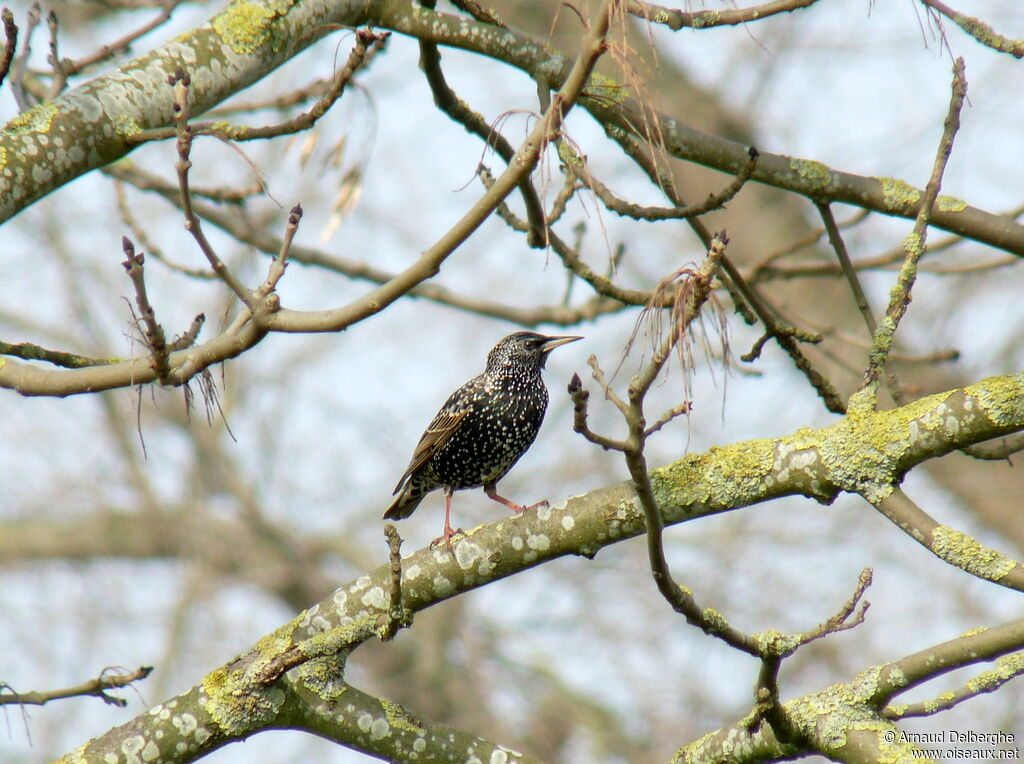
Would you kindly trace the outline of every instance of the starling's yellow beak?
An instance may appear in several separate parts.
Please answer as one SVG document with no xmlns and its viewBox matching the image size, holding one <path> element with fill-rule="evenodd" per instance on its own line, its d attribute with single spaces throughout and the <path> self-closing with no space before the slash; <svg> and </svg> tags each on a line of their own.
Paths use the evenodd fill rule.
<svg viewBox="0 0 1024 764">
<path fill-rule="evenodd" d="M 584 338 L 580 336 L 562 336 L 560 337 L 549 337 L 545 343 L 541 347 L 542 352 L 546 354 L 558 347 Z"/>
</svg>

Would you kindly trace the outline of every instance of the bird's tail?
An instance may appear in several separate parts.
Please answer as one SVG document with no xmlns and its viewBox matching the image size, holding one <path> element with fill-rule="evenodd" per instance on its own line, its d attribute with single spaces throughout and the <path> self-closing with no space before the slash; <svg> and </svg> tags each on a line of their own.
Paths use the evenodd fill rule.
<svg viewBox="0 0 1024 764">
<path fill-rule="evenodd" d="M 383 519 L 400 520 L 408 517 L 412 514 L 428 492 L 422 491 L 410 481 L 401 487 L 396 498 L 383 515 Z"/>
</svg>

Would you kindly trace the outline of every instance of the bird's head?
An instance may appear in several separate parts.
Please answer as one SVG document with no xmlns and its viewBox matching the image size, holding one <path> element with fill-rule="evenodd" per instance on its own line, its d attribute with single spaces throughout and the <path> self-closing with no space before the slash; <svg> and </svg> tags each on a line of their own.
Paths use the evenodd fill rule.
<svg viewBox="0 0 1024 764">
<path fill-rule="evenodd" d="M 502 367 L 519 366 L 538 370 L 544 367 L 548 354 L 556 348 L 583 338 L 578 336 L 547 336 L 532 332 L 522 331 L 510 335 L 501 340 L 489 353 L 487 363 L 487 370 L 496 370 Z"/>
</svg>

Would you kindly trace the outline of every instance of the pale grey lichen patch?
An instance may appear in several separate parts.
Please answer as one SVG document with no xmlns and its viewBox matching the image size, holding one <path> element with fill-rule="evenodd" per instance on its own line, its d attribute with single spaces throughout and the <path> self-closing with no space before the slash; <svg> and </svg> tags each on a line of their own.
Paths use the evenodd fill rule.
<svg viewBox="0 0 1024 764">
<path fill-rule="evenodd" d="M 546 534 L 530 534 L 527 539 L 527 545 L 531 549 L 543 552 L 551 548 L 550 539 Z"/>
<path fill-rule="evenodd" d="M 506 764 L 509 760 L 509 752 L 501 749 L 495 749 L 490 756 L 490 764 Z"/>
<path fill-rule="evenodd" d="M 183 713 L 174 716 L 170 721 L 182 737 L 186 737 L 192 734 L 198 726 L 198 722 L 195 716 L 189 713 Z"/>
<path fill-rule="evenodd" d="M 441 575 L 435 575 L 433 582 L 433 590 L 435 595 L 439 597 L 445 597 L 449 596 L 455 592 L 454 584 L 447 578 Z"/>
<path fill-rule="evenodd" d="M 332 594 L 332 600 L 335 606 L 338 611 L 343 611 L 346 607 L 348 596 L 348 592 L 343 588 L 339 588 Z"/>
<path fill-rule="evenodd" d="M 371 724 L 369 732 L 371 739 L 379 740 L 390 734 L 390 728 L 386 719 L 382 718 L 376 718 Z"/>
<path fill-rule="evenodd" d="M 456 562 L 461 569 L 466 570 L 472 567 L 477 560 L 485 558 L 481 546 L 464 538 L 456 544 L 454 550 Z"/>
<path fill-rule="evenodd" d="M 151 762 L 157 760 L 160 755 L 160 749 L 154 740 L 150 740 L 146 745 L 141 752 L 141 759 L 145 762 Z"/>
<path fill-rule="evenodd" d="M 511 545 L 514 550 L 519 551 L 523 549 L 524 545 L 524 539 L 520 536 L 514 536 L 511 540 Z"/>
<path fill-rule="evenodd" d="M 384 592 L 383 587 L 377 586 L 372 588 L 363 595 L 360 600 L 363 605 L 383 610 L 389 606 L 390 596 Z"/>
<path fill-rule="evenodd" d="M 968 401 L 977 401 L 991 423 L 1004 426 L 1022 423 L 1024 419 L 1024 371 L 1004 376 L 987 379 L 963 389 Z"/>
<path fill-rule="evenodd" d="M 568 532 L 572 530 L 575 526 L 575 522 L 574 518 L 570 515 L 564 515 L 561 520 L 561 524 L 564 530 Z"/>
<path fill-rule="evenodd" d="M 369 732 L 373 723 L 373 716 L 368 712 L 362 712 L 356 720 L 357 725 L 362 732 L 367 733 Z"/>
<path fill-rule="evenodd" d="M 313 617 L 319 612 L 319 602 L 317 604 L 303 611 L 298 621 L 298 626 L 301 628 L 305 628 L 309 626 Z"/>
<path fill-rule="evenodd" d="M 126 738 L 122 741 L 121 748 L 121 752 L 124 753 L 128 761 L 133 761 L 138 760 L 138 755 L 143 750 L 146 741 L 142 735 L 134 735 Z"/>
<path fill-rule="evenodd" d="M 404 577 L 406 580 L 413 581 L 423 573 L 423 568 L 418 564 L 414 564 L 404 569 Z"/>
<path fill-rule="evenodd" d="M 539 519 L 546 521 L 550 519 L 551 511 L 550 505 L 543 504 L 537 508 L 537 515 Z"/>
<path fill-rule="evenodd" d="M 563 499 L 558 501 L 551 505 L 551 510 L 565 510 L 568 506 L 568 499 Z"/>
<path fill-rule="evenodd" d="M 481 578 L 486 580 L 492 573 L 496 566 L 496 559 L 490 559 L 482 556 L 479 563 L 476 568 L 476 572 Z"/>
</svg>

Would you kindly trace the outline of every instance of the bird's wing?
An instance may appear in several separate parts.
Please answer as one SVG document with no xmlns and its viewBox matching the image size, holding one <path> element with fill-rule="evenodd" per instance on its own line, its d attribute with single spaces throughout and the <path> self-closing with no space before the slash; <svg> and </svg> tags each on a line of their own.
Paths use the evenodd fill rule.
<svg viewBox="0 0 1024 764">
<path fill-rule="evenodd" d="M 438 452 L 457 430 L 461 422 L 471 411 L 467 408 L 455 411 L 442 409 L 428 426 L 417 446 L 409 465 L 395 489 L 394 493 L 398 492 L 406 481 L 416 472 L 420 469 Z"/>
</svg>

